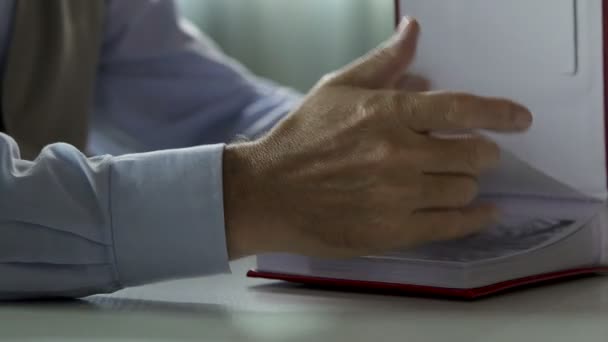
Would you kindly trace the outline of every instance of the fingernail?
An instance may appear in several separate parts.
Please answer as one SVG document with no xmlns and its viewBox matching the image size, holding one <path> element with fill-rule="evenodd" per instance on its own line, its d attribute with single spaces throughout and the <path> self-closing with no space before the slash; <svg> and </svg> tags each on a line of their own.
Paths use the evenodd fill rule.
<svg viewBox="0 0 608 342">
<path fill-rule="evenodd" d="M 413 20 L 414 19 L 408 16 L 404 16 L 401 20 L 397 29 L 397 36 L 401 38 L 402 37 L 407 33 L 409 26 Z"/>
<path fill-rule="evenodd" d="M 525 129 L 529 128 L 532 124 L 532 116 L 527 112 L 519 112 L 517 115 L 515 123 L 518 128 Z"/>
<path fill-rule="evenodd" d="M 528 109 L 525 108 L 518 105 L 516 105 L 514 109 L 513 109 L 515 114 L 514 123 L 516 127 L 521 129 L 525 129 L 529 128 L 532 124 L 533 120 L 533 118 L 531 114 Z"/>
</svg>

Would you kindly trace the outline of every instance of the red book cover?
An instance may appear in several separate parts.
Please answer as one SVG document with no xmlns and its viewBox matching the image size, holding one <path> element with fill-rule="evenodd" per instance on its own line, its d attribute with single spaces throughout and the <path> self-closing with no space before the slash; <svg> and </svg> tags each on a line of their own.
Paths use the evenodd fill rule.
<svg viewBox="0 0 608 342">
<path fill-rule="evenodd" d="M 289 282 L 323 287 L 327 288 L 363 292 L 372 292 L 376 293 L 441 297 L 445 298 L 476 299 L 504 292 L 515 289 L 528 287 L 534 285 L 545 284 L 561 280 L 572 279 L 608 272 L 608 268 L 596 267 L 598 268 L 585 268 L 569 270 L 533 276 L 512 280 L 477 288 L 463 289 L 423 286 L 410 284 L 390 283 L 337 279 L 304 276 L 274 273 L 252 270 L 248 272 L 247 276 L 253 278 L 261 278 L 273 280 L 280 280 Z"/>
<path fill-rule="evenodd" d="M 591 267 L 577 269 L 565 270 L 546 274 L 542 274 L 511 280 L 477 288 L 463 289 L 424 286 L 408 284 L 363 281 L 325 278 L 275 273 L 253 270 L 248 272 L 247 277 L 270 279 L 343 290 L 381 293 L 440 297 L 466 299 L 476 299 L 501 293 L 506 291 L 559 281 L 604 273 L 608 273 L 608 267 Z M 604 80 L 604 98 L 608 99 L 608 5 L 603 4 L 603 14 Z M 401 10 L 399 0 L 395 0 L 395 22 L 399 23 Z M 605 125 L 606 135 L 608 138 L 608 101 L 605 100 Z M 607 159 L 607 170 L 608 168 L 608 148 L 606 148 Z"/>
</svg>

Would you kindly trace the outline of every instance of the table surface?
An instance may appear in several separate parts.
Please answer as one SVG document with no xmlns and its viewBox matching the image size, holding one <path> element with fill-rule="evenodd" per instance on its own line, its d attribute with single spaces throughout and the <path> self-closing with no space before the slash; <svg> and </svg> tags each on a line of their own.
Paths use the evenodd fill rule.
<svg viewBox="0 0 608 342">
<path fill-rule="evenodd" d="M 520 291 L 473 302 L 350 293 L 312 289 L 296 285 L 244 278 L 244 273 L 255 264 L 252 258 L 233 263 L 233 275 L 227 275 L 165 283 L 125 290 L 112 295 L 92 297 L 81 301 L 7 304 L 0 305 L 0 341 L 271 341 L 444 341 L 457 342 L 494 341 L 569 341 L 608 341 L 608 278 L 596 277 Z"/>
</svg>

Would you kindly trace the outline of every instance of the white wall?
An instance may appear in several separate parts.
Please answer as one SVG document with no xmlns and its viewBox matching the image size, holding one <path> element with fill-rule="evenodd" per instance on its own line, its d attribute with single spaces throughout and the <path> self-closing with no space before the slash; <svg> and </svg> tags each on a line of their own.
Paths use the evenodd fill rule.
<svg viewBox="0 0 608 342">
<path fill-rule="evenodd" d="M 222 46 L 227 53 L 240 60 L 257 73 L 302 90 L 311 87 L 321 75 L 346 63 L 375 46 L 392 32 L 393 26 L 393 0 L 179 0 L 183 12 L 200 26 Z"/>
</svg>

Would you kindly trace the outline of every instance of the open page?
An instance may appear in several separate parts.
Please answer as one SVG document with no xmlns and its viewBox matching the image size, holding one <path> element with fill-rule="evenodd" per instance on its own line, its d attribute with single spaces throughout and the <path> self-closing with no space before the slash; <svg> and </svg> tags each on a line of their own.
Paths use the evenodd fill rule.
<svg viewBox="0 0 608 342">
<path fill-rule="evenodd" d="M 534 275 L 597 265 L 603 260 L 601 251 L 602 237 L 598 217 L 605 209 L 603 204 L 596 202 L 541 200 L 530 198 L 526 199 L 505 197 L 492 199 L 502 208 L 503 218 L 499 224 L 479 234 L 464 239 L 430 244 L 417 248 L 380 255 L 348 259 L 323 259 L 285 254 L 270 254 L 258 256 L 258 269 L 264 272 L 320 278 L 365 281 L 395 284 L 408 284 L 448 288 L 469 289 Z"/>
<path fill-rule="evenodd" d="M 501 146 L 533 169 L 590 197 L 604 200 L 607 194 L 604 128 L 602 0 L 449 0 L 399 0 L 401 15 L 413 15 L 421 22 L 422 30 L 417 59 L 410 71 L 429 77 L 435 89 L 465 91 L 487 96 L 495 96 L 511 98 L 529 107 L 535 115 L 535 122 L 530 132 L 523 135 L 491 135 Z M 528 180 L 519 183 L 510 181 L 501 183 L 513 192 L 529 193 L 531 189 Z M 551 194 L 552 187 L 542 186 L 538 189 L 544 195 Z M 555 187 L 558 195 L 563 195 L 563 189 Z M 526 179 L 539 178 L 520 173 Z"/>
<path fill-rule="evenodd" d="M 514 154 L 507 150 L 503 150 L 501 154 L 501 159 L 498 167 L 481 176 L 480 180 L 480 190 L 483 196 L 539 197 L 542 198 L 568 200 L 589 200 L 588 195 L 572 187 L 565 184 L 538 170 L 526 162 L 520 159 Z"/>
<path fill-rule="evenodd" d="M 600 204 L 592 202 L 512 198 L 511 197 L 488 199 L 498 203 L 503 213 L 501 221 L 497 224 L 478 234 L 459 240 L 434 243 L 418 248 L 402 251 L 397 251 L 381 256 L 371 256 L 367 258 L 380 259 L 388 259 L 411 262 L 420 262 L 458 264 L 465 266 L 491 262 L 544 248 L 566 238 L 591 221 L 604 207 Z"/>
</svg>

